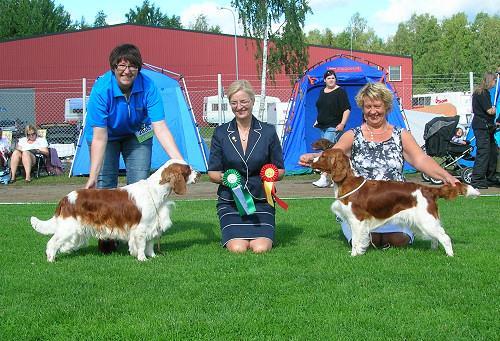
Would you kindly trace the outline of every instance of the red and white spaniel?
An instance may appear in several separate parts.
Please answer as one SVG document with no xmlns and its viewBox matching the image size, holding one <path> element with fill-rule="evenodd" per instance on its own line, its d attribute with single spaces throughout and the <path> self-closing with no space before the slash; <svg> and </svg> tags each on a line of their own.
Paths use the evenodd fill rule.
<svg viewBox="0 0 500 341">
<path fill-rule="evenodd" d="M 370 243 L 370 232 L 389 221 L 408 225 L 427 238 L 431 239 L 432 248 L 436 248 L 440 242 L 448 256 L 453 256 L 452 242 L 442 226 L 439 217 L 437 203 L 437 198 L 453 199 L 460 194 L 467 196 L 479 196 L 479 192 L 471 186 L 459 183 L 454 186 L 448 185 L 437 187 L 431 187 L 409 182 L 368 180 L 354 174 L 347 156 L 340 149 L 330 149 L 323 152 L 321 156 L 315 159 L 311 167 L 330 174 L 334 182 L 334 190 L 336 199 L 330 209 L 338 216 L 349 224 L 352 230 L 352 256 L 364 254 Z"/>
<path fill-rule="evenodd" d="M 47 260 L 53 263 L 58 252 L 69 252 L 78 249 L 87 244 L 90 237 L 95 237 L 101 239 L 114 239 L 123 240 L 128 242 L 130 254 L 140 261 L 144 261 L 149 257 L 156 257 L 153 248 L 154 240 L 160 237 L 172 224 L 170 217 L 170 210 L 173 203 L 166 200 L 172 191 L 181 195 L 186 193 L 186 185 L 196 182 L 199 174 L 181 160 L 169 160 L 147 179 L 116 189 L 81 189 L 71 192 L 60 201 L 52 218 L 46 221 L 42 221 L 35 217 L 31 217 L 31 225 L 38 232 L 45 235 L 54 235 L 48 242 L 46 250 Z"/>
</svg>

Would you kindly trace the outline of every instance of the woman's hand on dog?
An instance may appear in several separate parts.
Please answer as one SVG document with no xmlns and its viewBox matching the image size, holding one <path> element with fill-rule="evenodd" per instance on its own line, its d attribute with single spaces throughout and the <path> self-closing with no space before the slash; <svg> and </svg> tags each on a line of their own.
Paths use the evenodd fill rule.
<svg viewBox="0 0 500 341">
<path fill-rule="evenodd" d="M 314 158 L 319 156 L 322 154 L 320 153 L 305 153 L 307 154 L 302 154 L 299 159 L 299 165 L 306 167 L 310 167 L 312 162 Z"/>
</svg>

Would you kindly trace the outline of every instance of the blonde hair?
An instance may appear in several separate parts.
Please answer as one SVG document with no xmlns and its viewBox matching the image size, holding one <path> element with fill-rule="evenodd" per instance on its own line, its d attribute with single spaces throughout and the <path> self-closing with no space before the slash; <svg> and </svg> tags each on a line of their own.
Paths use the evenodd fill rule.
<svg viewBox="0 0 500 341">
<path fill-rule="evenodd" d="M 480 84 L 475 88 L 474 93 L 481 93 L 481 92 L 489 90 L 490 85 L 496 78 L 495 74 L 494 74 L 490 72 L 486 72 Z"/>
<path fill-rule="evenodd" d="M 33 131 L 34 133 L 38 135 L 38 129 L 36 128 L 37 127 L 31 124 L 29 124 L 27 125 L 26 126 L 24 130 L 25 130 L 25 135 L 29 135 L 28 134 L 29 131 Z"/>
<path fill-rule="evenodd" d="M 371 100 L 380 100 L 385 104 L 386 112 L 390 112 L 392 110 L 393 102 L 393 95 L 389 89 L 382 83 L 368 83 L 361 88 L 355 98 L 357 104 L 362 110 L 364 103 L 364 99 L 367 98 Z"/>
<path fill-rule="evenodd" d="M 246 80 L 237 80 L 230 84 L 230 85 L 227 90 L 227 96 L 230 101 L 233 95 L 239 91 L 244 91 L 250 98 L 252 102 L 255 102 L 255 93 L 250 83 Z"/>
</svg>

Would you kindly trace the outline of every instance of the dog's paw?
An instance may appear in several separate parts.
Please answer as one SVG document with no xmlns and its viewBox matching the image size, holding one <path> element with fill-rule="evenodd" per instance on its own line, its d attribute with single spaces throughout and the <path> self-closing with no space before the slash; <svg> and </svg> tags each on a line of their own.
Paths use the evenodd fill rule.
<svg viewBox="0 0 500 341">
<path fill-rule="evenodd" d="M 138 261 L 145 262 L 143 261 L 147 261 L 147 257 L 143 254 L 144 255 L 138 255 L 137 257 Z"/>
</svg>

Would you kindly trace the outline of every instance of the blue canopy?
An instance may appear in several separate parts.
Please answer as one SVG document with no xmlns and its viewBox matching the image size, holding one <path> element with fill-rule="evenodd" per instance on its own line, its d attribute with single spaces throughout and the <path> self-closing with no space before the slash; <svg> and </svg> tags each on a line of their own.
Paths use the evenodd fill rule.
<svg viewBox="0 0 500 341">
<path fill-rule="evenodd" d="M 165 120 L 175 140 L 180 152 L 186 161 L 195 169 L 201 172 L 207 172 L 208 149 L 200 134 L 190 107 L 178 81 L 161 72 L 154 71 L 143 68 L 141 72 L 153 80 L 157 87 L 162 98 L 165 111 Z M 78 142 L 76 153 L 72 165 L 71 176 L 89 175 L 90 159 L 89 149 L 83 131 Z M 156 137 L 153 137 L 153 142 L 151 166 L 151 170 L 156 170 L 169 159 Z M 120 170 L 124 170 L 125 166 L 122 157 L 120 160 Z"/>
<path fill-rule="evenodd" d="M 333 69 L 337 76 L 337 83 L 346 91 L 352 108 L 346 127 L 348 129 L 362 125 L 362 116 L 361 109 L 356 106 L 355 97 L 359 90 L 368 82 L 382 82 L 394 93 L 392 86 L 386 80 L 385 73 L 382 68 L 375 65 L 358 61 L 354 57 L 338 55 L 321 62 L 307 70 L 295 85 L 285 127 L 285 134 L 283 140 L 283 149 L 286 174 L 295 174 L 309 173 L 311 169 L 297 165 L 300 155 L 313 151 L 311 146 L 313 142 L 320 138 L 320 130 L 312 127 L 317 117 L 316 101 L 325 84 L 322 77 L 328 69 Z M 393 109 L 388 116 L 388 121 L 398 127 L 407 127 L 396 96 L 394 96 Z"/>
</svg>

